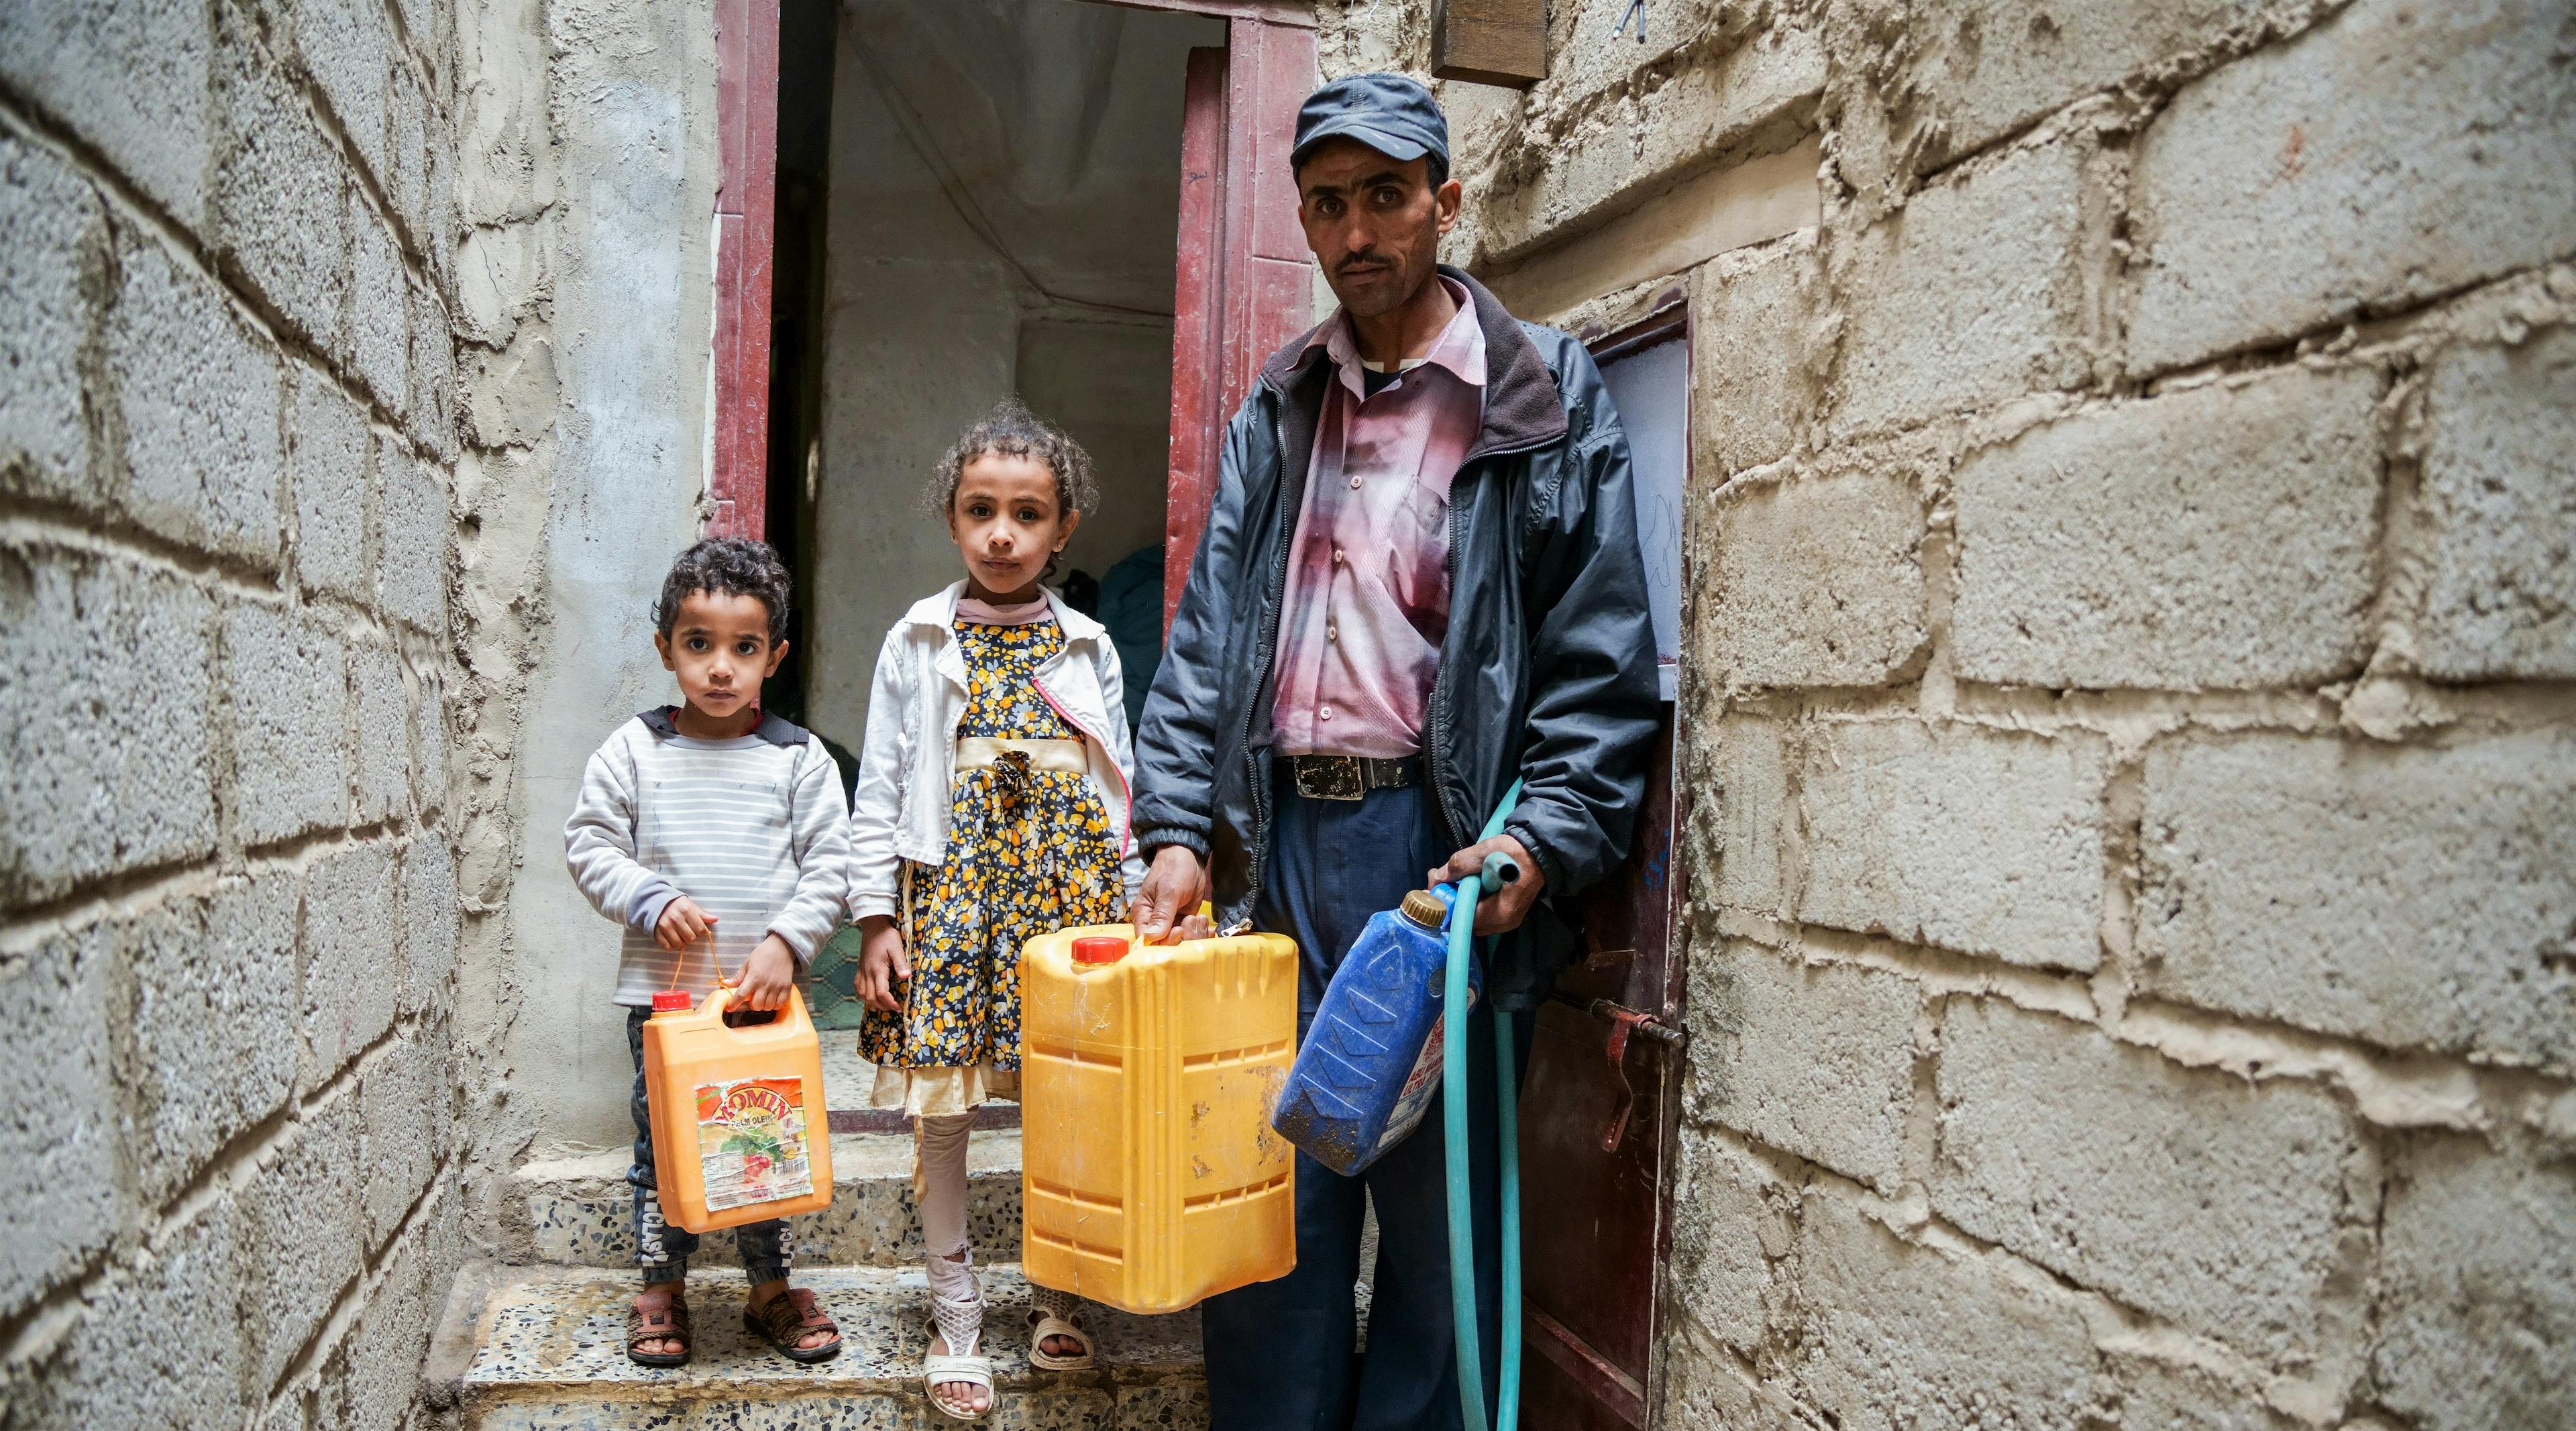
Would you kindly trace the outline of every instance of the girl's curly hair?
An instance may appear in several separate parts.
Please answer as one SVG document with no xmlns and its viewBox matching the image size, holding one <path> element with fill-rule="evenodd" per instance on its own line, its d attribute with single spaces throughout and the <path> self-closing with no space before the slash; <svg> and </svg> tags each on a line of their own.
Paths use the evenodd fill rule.
<svg viewBox="0 0 2576 1431">
<path fill-rule="evenodd" d="M 986 455 L 1023 457 L 1044 465 L 1053 474 L 1060 510 L 1090 515 L 1099 501 L 1091 459 L 1085 450 L 1066 433 L 1036 415 L 1014 395 L 1003 399 L 984 417 L 968 428 L 941 456 L 925 493 L 926 506 L 945 525 L 948 521 L 964 465 Z"/>
</svg>

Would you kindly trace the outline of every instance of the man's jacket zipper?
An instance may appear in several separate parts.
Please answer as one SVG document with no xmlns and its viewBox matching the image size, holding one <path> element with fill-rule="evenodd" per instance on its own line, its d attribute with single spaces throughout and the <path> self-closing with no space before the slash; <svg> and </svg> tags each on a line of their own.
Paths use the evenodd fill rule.
<svg viewBox="0 0 2576 1431">
<path fill-rule="evenodd" d="M 1453 850 L 1462 846 L 1466 832 L 1481 828 L 1481 822 L 1464 818 L 1451 804 L 1448 786 L 1442 775 L 1448 740 L 1447 682 L 1449 665 L 1444 644 L 1443 658 L 1438 664 L 1427 704 L 1424 749 L 1426 779 L 1432 782 L 1437 806 L 1446 821 Z M 1449 507 L 1450 537 L 1444 557 L 1444 575 L 1454 596 L 1457 553 L 1462 533 L 1461 503 L 1456 500 L 1460 477 L 1468 475 L 1465 464 L 1453 477 Z M 1522 454 L 1546 445 L 1541 442 L 1490 451 L 1475 458 L 1477 476 L 1490 469 L 1497 459 Z"/>
<path fill-rule="evenodd" d="M 1248 741 L 1261 691 L 1275 665 L 1275 638 L 1286 586 L 1295 516 L 1287 510 L 1285 429 L 1277 410 L 1274 388 L 1273 442 L 1281 454 L 1279 493 L 1281 515 L 1289 525 L 1281 526 L 1269 609 L 1256 646 L 1261 652 L 1261 664 L 1247 699 L 1237 738 L 1247 763 L 1246 779 L 1255 810 L 1254 832 L 1245 898 L 1235 922 L 1251 921 L 1258 906 L 1272 816 L 1257 757 Z"/>
</svg>

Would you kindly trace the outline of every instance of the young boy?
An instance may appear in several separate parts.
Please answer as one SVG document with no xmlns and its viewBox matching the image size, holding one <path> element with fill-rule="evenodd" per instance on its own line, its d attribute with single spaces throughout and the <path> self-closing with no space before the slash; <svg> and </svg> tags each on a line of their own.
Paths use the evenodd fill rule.
<svg viewBox="0 0 2576 1431">
<path fill-rule="evenodd" d="M 673 564 L 654 610 L 656 648 L 682 690 L 683 705 L 649 710 L 622 724 L 589 760 L 578 805 L 566 828 L 567 863 L 577 885 L 600 913 L 626 926 L 615 1002 L 627 1008 L 627 1042 L 637 1070 L 632 1091 L 634 1226 L 644 1283 L 627 1323 L 627 1355 L 646 1367 L 684 1365 L 691 1349 L 684 1274 L 698 1237 L 662 1222 L 641 1050 L 653 993 L 675 987 L 701 998 L 722 977 L 751 1009 L 774 1010 L 842 916 L 847 859 L 847 802 L 833 758 L 808 732 L 760 709 L 761 683 L 786 656 L 789 576 L 768 545 L 741 539 L 700 541 Z M 799 1363 L 825 1360 L 840 1350 L 840 1332 L 809 1291 L 787 1286 L 791 1238 L 783 1220 L 740 1225 L 735 1234 L 751 1288 L 746 1323 Z"/>
</svg>

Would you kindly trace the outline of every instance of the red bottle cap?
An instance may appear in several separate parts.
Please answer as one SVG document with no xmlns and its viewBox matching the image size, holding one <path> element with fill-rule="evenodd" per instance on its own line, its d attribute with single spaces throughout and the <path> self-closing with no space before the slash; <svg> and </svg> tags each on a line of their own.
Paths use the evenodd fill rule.
<svg viewBox="0 0 2576 1431">
<path fill-rule="evenodd" d="M 1088 936 L 1075 939 L 1072 945 L 1072 959 L 1078 965 L 1104 965 L 1114 963 L 1123 958 L 1129 949 L 1129 941 L 1115 936 Z"/>
<path fill-rule="evenodd" d="M 655 991 L 652 997 L 652 1009 L 654 1013 L 669 1012 L 687 1012 L 692 1008 L 693 1000 L 687 992 L 679 990 Z"/>
</svg>

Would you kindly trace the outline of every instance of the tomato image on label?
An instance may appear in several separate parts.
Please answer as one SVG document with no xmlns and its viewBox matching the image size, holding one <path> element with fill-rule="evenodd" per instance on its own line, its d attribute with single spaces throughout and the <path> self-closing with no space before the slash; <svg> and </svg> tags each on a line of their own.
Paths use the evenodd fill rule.
<svg viewBox="0 0 2576 1431">
<path fill-rule="evenodd" d="M 808 1195 L 814 1187 L 806 1151 L 809 1128 L 800 1079 L 757 1079 L 700 1085 L 695 1089 L 700 1157 L 707 1209 L 714 1211 Z"/>
</svg>

